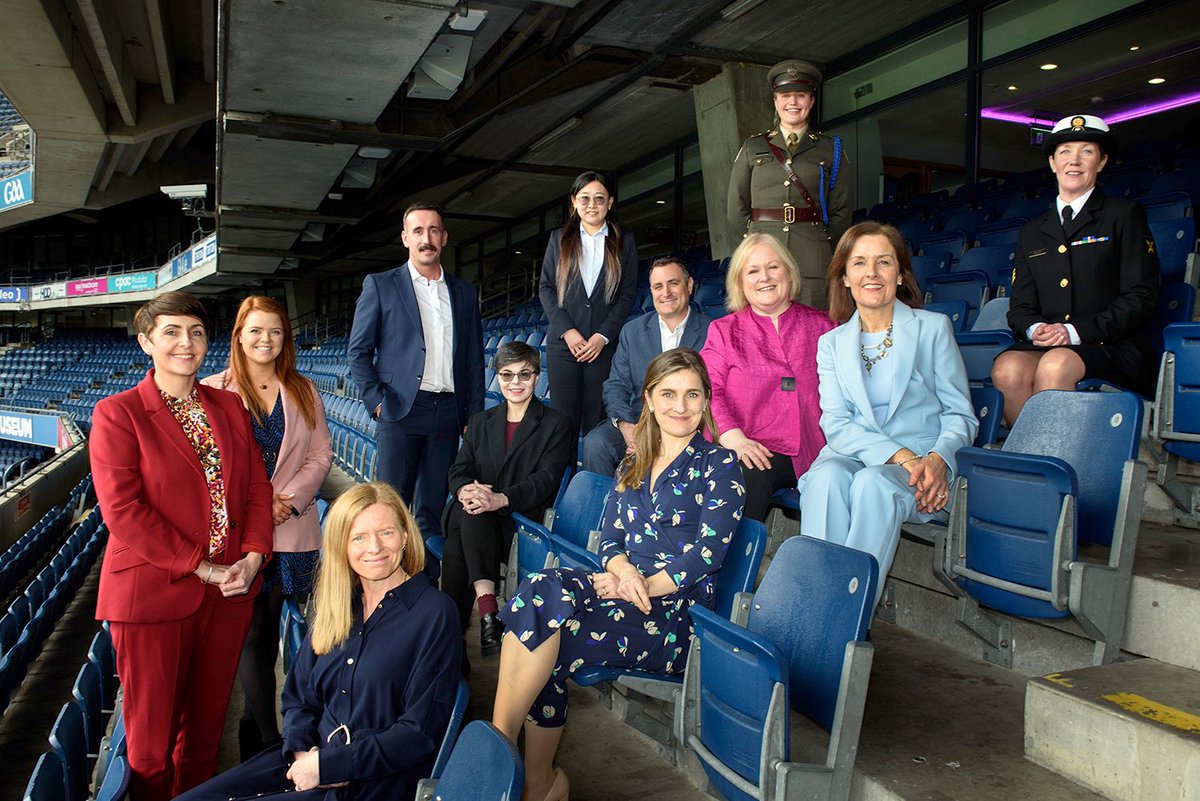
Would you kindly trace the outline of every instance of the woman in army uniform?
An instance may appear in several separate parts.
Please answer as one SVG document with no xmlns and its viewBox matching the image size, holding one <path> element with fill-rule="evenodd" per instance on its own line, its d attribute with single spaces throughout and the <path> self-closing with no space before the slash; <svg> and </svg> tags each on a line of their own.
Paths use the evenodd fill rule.
<svg viewBox="0 0 1200 801">
<path fill-rule="evenodd" d="M 743 235 L 752 232 L 768 232 L 782 241 L 798 262 L 803 280 L 799 302 L 822 309 L 828 308 L 824 276 L 832 255 L 832 247 L 850 225 L 854 201 L 854 178 L 839 138 L 813 131 L 808 122 L 823 75 L 814 65 L 792 59 L 776 65 L 767 73 L 774 95 L 776 119 L 772 130 L 747 138 L 733 163 L 728 202 L 729 220 L 735 231 Z"/>
<path fill-rule="evenodd" d="M 1152 345 L 1143 329 L 1155 313 L 1159 275 L 1158 260 L 1143 207 L 1137 201 L 1106 197 L 1095 183 L 1117 143 L 1104 120 L 1090 115 L 1076 115 L 1059 120 L 1042 145 L 1058 184 L 1058 197 L 1047 213 L 1023 226 L 1019 234 L 1008 322 L 1018 343 L 1000 355 L 992 367 L 993 383 L 1004 394 L 1004 415 L 1010 426 L 1032 393 L 1049 389 L 1071 390 L 1083 377 L 1103 379 L 1146 394 L 1153 393 L 1157 366 Z"/>
</svg>

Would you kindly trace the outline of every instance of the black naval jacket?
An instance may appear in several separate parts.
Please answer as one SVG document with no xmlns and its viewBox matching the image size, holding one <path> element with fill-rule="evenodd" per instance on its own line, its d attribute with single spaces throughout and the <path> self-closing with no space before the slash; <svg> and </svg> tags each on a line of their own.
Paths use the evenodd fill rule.
<svg viewBox="0 0 1200 801">
<path fill-rule="evenodd" d="M 1069 323 L 1075 327 L 1083 344 L 1107 345 L 1122 368 L 1134 376 L 1140 371 L 1140 360 L 1153 358 L 1152 347 L 1142 334 L 1142 328 L 1155 314 L 1159 279 L 1158 259 L 1143 207 L 1133 200 L 1107 198 L 1098 187 L 1065 230 L 1054 203 L 1049 211 L 1020 229 L 1014 268 L 1014 282 L 1008 319 L 1018 341 L 1027 341 L 1026 330 L 1036 322 Z"/>
</svg>

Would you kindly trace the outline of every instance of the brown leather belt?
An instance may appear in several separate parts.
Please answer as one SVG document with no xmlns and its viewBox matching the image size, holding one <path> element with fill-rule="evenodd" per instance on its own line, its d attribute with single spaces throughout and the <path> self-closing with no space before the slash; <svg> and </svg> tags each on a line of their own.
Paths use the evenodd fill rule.
<svg viewBox="0 0 1200 801">
<path fill-rule="evenodd" d="M 791 205 L 780 208 L 752 208 L 751 213 L 751 221 L 772 221 L 790 224 L 797 222 L 811 222 L 815 223 L 820 221 L 818 210 L 813 208 L 799 208 Z"/>
</svg>

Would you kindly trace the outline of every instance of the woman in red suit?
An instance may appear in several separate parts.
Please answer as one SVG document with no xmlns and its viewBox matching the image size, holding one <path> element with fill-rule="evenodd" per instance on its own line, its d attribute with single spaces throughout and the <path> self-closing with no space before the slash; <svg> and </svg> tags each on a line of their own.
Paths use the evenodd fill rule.
<svg viewBox="0 0 1200 801">
<path fill-rule="evenodd" d="M 282 741 L 276 721 L 279 698 L 274 671 L 279 654 L 279 620 L 285 594 L 303 607 L 314 585 L 322 534 L 314 499 L 329 472 L 332 459 L 331 438 L 320 396 L 312 382 L 297 372 L 295 343 L 285 309 L 276 300 L 259 295 L 243 299 L 235 319 L 228 369 L 202 380 L 203 384 L 238 393 L 251 415 L 252 429 L 274 488 L 273 515 L 275 526 L 272 562 L 263 570 L 264 588 L 255 600 L 250 629 L 243 648 L 238 673 L 245 698 L 245 710 L 238 730 L 242 761 Z"/>
<path fill-rule="evenodd" d="M 197 299 L 182 292 L 167 292 L 142 305 L 135 317 L 139 343 L 154 365 L 137 387 L 102 400 L 95 409 L 89 447 L 97 495 L 110 535 L 101 574 L 96 617 L 110 621 L 122 686 L 133 801 L 165 801 L 211 777 L 240 652 L 261 580 L 259 570 L 272 551 L 272 490 L 241 399 L 235 394 L 196 384 L 196 375 L 207 349 L 207 314 Z"/>
</svg>

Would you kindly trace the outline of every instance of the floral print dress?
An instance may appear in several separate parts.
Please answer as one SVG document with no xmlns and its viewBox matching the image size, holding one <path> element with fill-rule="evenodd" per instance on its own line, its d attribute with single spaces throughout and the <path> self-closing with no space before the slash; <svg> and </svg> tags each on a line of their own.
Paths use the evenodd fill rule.
<svg viewBox="0 0 1200 801">
<path fill-rule="evenodd" d="M 648 616 L 624 599 L 599 599 L 586 570 L 565 568 L 531 574 L 502 610 L 501 617 L 510 631 L 531 651 L 559 630 L 563 631 L 557 663 L 530 711 L 529 719 L 540 727 L 558 727 L 566 723 L 567 676 L 586 665 L 632 668 L 661 673 L 683 673 L 692 630 L 688 609 L 697 602 L 711 609 L 714 603 L 713 575 L 720 567 L 742 514 L 744 490 L 741 469 L 733 452 L 713 445 L 697 434 L 650 488 L 648 479 L 640 488 L 617 492 L 609 500 L 602 525 L 601 559 L 604 564 L 621 553 L 646 577 L 665 569 L 679 588 L 668 595 L 652 598 Z"/>
</svg>

